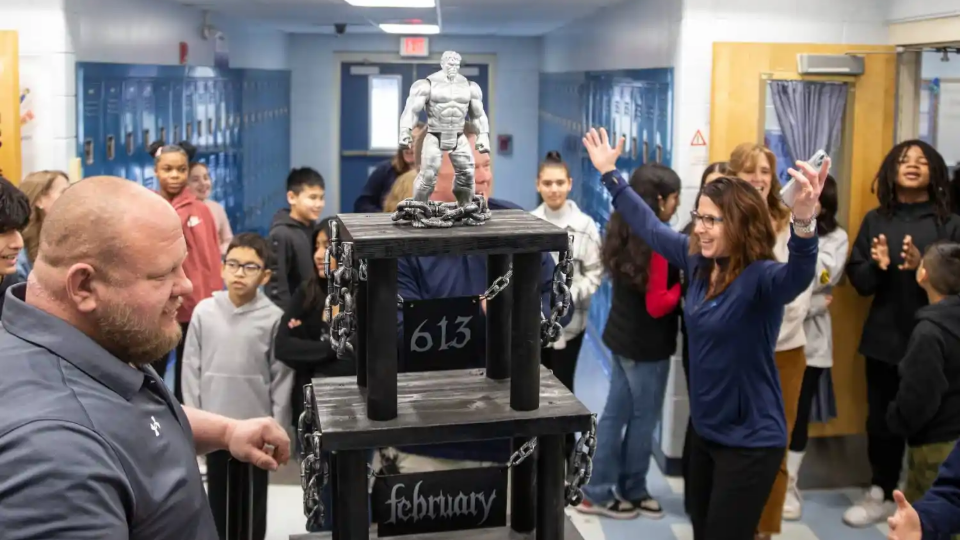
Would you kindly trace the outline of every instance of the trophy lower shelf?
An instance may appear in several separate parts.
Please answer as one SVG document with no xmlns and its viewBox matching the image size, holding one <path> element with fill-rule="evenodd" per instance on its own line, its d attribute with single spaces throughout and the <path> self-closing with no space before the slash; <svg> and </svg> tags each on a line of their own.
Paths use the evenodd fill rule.
<svg viewBox="0 0 960 540">
<path fill-rule="evenodd" d="M 533 540 L 536 536 L 535 532 L 527 533 L 517 533 L 509 527 L 502 527 L 498 528 L 478 529 L 462 531 L 454 531 L 387 537 L 398 540 L 445 540 L 454 537 L 458 540 Z M 314 533 L 291 535 L 288 540 L 333 540 L 332 532 L 323 533 Z M 584 540 L 582 536 L 567 516 L 565 518 L 564 536 L 562 540 Z M 369 540 L 375 540 L 379 538 L 376 534 L 375 526 L 370 532 Z"/>
<path fill-rule="evenodd" d="M 316 416 L 322 432 L 321 448 L 326 451 L 353 450 L 382 447 L 449 443 L 562 434 L 587 431 L 591 424 L 591 413 L 550 371 L 540 366 L 540 407 L 533 411 L 515 411 L 510 406 L 510 380 L 488 380 L 483 369 L 409 373 L 399 375 L 397 385 L 398 397 L 397 418 L 387 421 L 374 421 L 367 418 L 365 389 L 358 387 L 354 377 L 321 378 L 313 379 Z"/>
</svg>

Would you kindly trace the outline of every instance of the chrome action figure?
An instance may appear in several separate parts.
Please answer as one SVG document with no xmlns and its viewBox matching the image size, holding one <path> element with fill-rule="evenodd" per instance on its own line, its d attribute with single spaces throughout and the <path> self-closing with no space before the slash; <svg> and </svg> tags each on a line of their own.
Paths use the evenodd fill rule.
<svg viewBox="0 0 960 540">
<path fill-rule="evenodd" d="M 421 111 L 426 110 L 427 125 L 422 147 L 419 172 L 414 185 L 413 201 L 401 205 L 397 210 L 407 210 L 407 218 L 395 217 L 395 219 L 409 219 L 410 211 L 420 208 L 428 222 L 419 219 L 413 221 L 415 226 L 452 226 L 453 220 L 461 218 L 468 224 L 478 225 L 490 215 L 482 197 L 475 197 L 474 167 L 475 163 L 469 140 L 464 134 L 465 121 L 471 122 L 477 133 L 476 148 L 481 154 L 490 152 L 489 121 L 483 109 L 481 88 L 460 74 L 461 56 L 454 51 L 445 51 L 440 59 L 441 70 L 413 83 L 399 123 L 400 127 L 399 145 L 408 149 L 413 142 L 412 132 Z M 457 206 L 427 203 L 435 188 L 443 151 L 448 152 L 455 171 L 453 191 Z"/>
</svg>

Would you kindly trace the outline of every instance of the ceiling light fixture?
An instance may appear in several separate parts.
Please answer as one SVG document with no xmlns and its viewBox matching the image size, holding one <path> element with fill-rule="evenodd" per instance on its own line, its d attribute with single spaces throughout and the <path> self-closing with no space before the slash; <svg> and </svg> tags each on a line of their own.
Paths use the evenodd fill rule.
<svg viewBox="0 0 960 540">
<path fill-rule="evenodd" d="M 389 8 L 433 8 L 437 5 L 435 0 L 344 0 L 349 4 L 356 7 Z"/>
<path fill-rule="evenodd" d="M 379 24 L 380 29 L 387 33 L 394 34 L 404 34 L 427 35 L 439 34 L 440 30 L 439 26 L 434 24 Z"/>
</svg>

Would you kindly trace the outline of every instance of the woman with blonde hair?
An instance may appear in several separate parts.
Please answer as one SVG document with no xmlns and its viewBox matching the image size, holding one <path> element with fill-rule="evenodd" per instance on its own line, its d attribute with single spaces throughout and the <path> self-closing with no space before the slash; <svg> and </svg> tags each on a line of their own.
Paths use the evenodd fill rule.
<svg viewBox="0 0 960 540">
<path fill-rule="evenodd" d="M 806 339 L 803 324 L 810 306 L 813 279 L 807 289 L 786 305 L 775 348 L 775 360 L 778 370 L 787 426 L 788 444 L 796 421 L 800 396 L 806 365 L 805 347 Z M 777 168 L 776 156 L 768 147 L 753 143 L 742 143 L 732 151 L 729 163 L 731 172 L 757 189 L 766 203 L 776 238 L 773 250 L 776 260 L 785 264 L 789 257 L 788 243 L 791 235 L 790 227 L 791 211 L 781 200 L 779 179 L 776 174 Z M 785 452 L 784 458 L 759 523 L 757 539 L 763 540 L 781 532 L 782 517 L 789 481 Z"/>
<path fill-rule="evenodd" d="M 67 174 L 61 171 L 44 170 L 32 173 L 26 176 L 19 187 L 22 192 L 27 195 L 30 205 L 30 215 L 28 223 L 22 232 L 24 247 L 19 254 L 17 262 L 17 274 L 19 279 L 25 281 L 31 270 L 38 252 L 40 234 L 47 211 L 59 197 L 70 186 Z"/>
<path fill-rule="evenodd" d="M 396 180 L 391 187 L 383 202 L 383 211 L 387 213 L 391 213 L 395 212 L 399 203 L 413 196 L 413 186 L 419 170 L 415 168 L 409 170 L 398 176 Z"/>
</svg>

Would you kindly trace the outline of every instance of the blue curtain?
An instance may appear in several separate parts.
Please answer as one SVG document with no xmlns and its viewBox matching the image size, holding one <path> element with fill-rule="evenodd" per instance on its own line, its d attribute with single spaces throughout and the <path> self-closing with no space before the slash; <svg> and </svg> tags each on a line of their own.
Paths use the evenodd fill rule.
<svg viewBox="0 0 960 540">
<path fill-rule="evenodd" d="M 843 116 L 846 103 L 847 87 L 842 83 L 793 81 L 769 81 L 769 88 L 791 165 L 795 162 L 809 159 L 821 148 L 832 156 L 841 145 Z M 835 397 L 832 382 L 832 373 L 828 368 L 820 379 L 811 411 L 810 422 L 826 422 L 837 416 Z"/>
<path fill-rule="evenodd" d="M 792 163 L 801 160 L 808 160 L 816 151 L 823 149 L 831 156 L 841 145 L 841 132 L 847 93 L 846 83 L 838 83 L 797 81 L 769 81 L 769 87 L 773 103 Z"/>
</svg>

